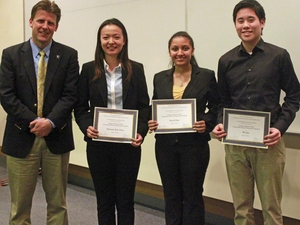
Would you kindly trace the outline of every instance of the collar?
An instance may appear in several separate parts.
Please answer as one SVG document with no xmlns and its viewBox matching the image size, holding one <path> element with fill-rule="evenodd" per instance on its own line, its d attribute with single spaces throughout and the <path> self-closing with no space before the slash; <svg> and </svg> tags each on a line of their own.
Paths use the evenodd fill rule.
<svg viewBox="0 0 300 225">
<path fill-rule="evenodd" d="M 46 57 L 49 57 L 50 53 L 50 49 L 52 44 L 52 39 L 51 42 L 43 49 L 39 49 L 37 45 L 36 46 L 32 40 L 32 38 L 30 38 L 30 43 L 32 50 L 34 56 L 36 57 L 38 56 L 40 51 L 43 50 L 45 53 Z"/>
<path fill-rule="evenodd" d="M 259 41 L 257 44 L 253 49 L 252 53 L 256 52 L 257 51 L 264 51 L 264 47 L 265 43 L 261 37 Z M 242 44 L 243 43 L 241 43 L 238 49 L 239 55 L 247 53 L 248 54 L 249 54 L 244 48 Z"/>
<path fill-rule="evenodd" d="M 105 71 L 109 71 L 108 68 L 109 70 L 109 66 L 105 60 L 106 59 L 103 59 L 104 63 L 104 67 Z M 115 71 L 116 69 L 120 69 L 121 67 L 121 63 L 119 63 L 119 65 L 112 70 Z"/>
</svg>

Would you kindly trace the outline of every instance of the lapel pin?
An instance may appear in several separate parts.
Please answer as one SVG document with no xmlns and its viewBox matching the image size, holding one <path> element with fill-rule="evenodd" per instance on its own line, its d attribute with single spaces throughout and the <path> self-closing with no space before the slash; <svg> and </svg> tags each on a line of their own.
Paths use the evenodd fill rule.
<svg viewBox="0 0 300 225">
<path fill-rule="evenodd" d="M 57 55 L 56 58 L 59 59 L 60 59 L 60 55 Z"/>
</svg>

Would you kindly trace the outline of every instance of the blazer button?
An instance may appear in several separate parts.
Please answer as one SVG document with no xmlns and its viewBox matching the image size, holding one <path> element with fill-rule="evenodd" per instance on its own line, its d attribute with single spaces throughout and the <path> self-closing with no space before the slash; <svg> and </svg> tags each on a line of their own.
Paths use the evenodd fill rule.
<svg viewBox="0 0 300 225">
<path fill-rule="evenodd" d="M 37 107 L 37 103 L 36 104 L 35 102 L 34 107 Z"/>
</svg>

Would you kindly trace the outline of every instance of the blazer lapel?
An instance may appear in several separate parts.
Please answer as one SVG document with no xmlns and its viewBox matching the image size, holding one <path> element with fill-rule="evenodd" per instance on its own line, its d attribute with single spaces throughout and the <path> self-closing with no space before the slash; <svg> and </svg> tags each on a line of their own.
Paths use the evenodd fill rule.
<svg viewBox="0 0 300 225">
<path fill-rule="evenodd" d="M 45 96 L 46 96 L 48 92 L 51 85 L 53 79 L 55 75 L 56 70 L 61 60 L 61 57 L 63 57 L 61 54 L 61 50 L 59 46 L 53 41 L 52 44 L 50 51 L 50 53 L 48 63 L 46 76 L 45 85 L 44 90 L 45 88 Z"/>
<path fill-rule="evenodd" d="M 174 68 L 171 69 L 166 72 L 166 82 L 164 83 L 166 96 L 166 99 L 171 99 L 175 98 L 173 96 L 173 76 Z"/>
<path fill-rule="evenodd" d="M 127 96 L 128 91 L 130 83 L 130 80 L 127 79 L 128 75 L 128 71 L 124 70 L 124 72 L 122 67 L 122 87 L 123 91 L 122 89 L 123 95 L 123 105 L 125 101 L 126 102 L 125 100 Z"/>
<path fill-rule="evenodd" d="M 104 74 L 102 74 L 99 79 L 96 80 L 99 92 L 103 102 L 103 105 L 107 107 L 107 97 L 108 95 L 107 90 L 107 86 L 106 75 Z"/>
<path fill-rule="evenodd" d="M 198 85 L 200 75 L 200 71 L 198 67 L 193 66 L 192 70 L 191 79 L 184 91 L 182 98 L 186 98 L 188 97 L 190 92 L 195 88 L 197 88 L 197 83 Z"/>
<path fill-rule="evenodd" d="M 30 41 L 26 41 L 21 49 L 21 57 L 23 64 L 23 66 L 24 70 L 25 70 L 30 82 L 35 95 L 36 95 L 37 91 L 37 82 L 35 69 L 33 57 L 31 48 L 30 43 Z"/>
</svg>

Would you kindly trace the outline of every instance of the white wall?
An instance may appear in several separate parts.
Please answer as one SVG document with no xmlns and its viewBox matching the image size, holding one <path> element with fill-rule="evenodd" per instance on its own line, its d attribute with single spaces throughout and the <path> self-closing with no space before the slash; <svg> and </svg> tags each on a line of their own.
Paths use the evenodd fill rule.
<svg viewBox="0 0 300 225">
<path fill-rule="evenodd" d="M 129 36 L 129 52 L 132 59 L 142 62 L 145 67 L 150 97 L 152 93 L 152 81 L 154 73 L 167 68 L 169 60 L 167 46 L 168 40 L 172 34 L 179 30 L 186 30 L 193 36 L 196 46 L 196 58 L 201 66 L 216 70 L 218 57 L 239 43 L 231 18 L 232 10 L 237 1 L 233 0 L 222 1 L 214 0 L 207 1 L 193 0 L 109 0 L 105 1 L 91 0 L 87 1 L 81 0 L 55 0 L 62 10 L 62 18 L 58 31 L 54 36 L 55 41 L 60 41 L 77 49 L 79 53 L 80 64 L 93 59 L 96 40 L 96 33 L 99 26 L 106 18 L 118 17 L 126 26 Z M 270 0 L 260 0 L 267 13 L 267 21 L 263 37 L 266 41 L 280 45 L 288 49 L 294 62 L 296 73 L 300 74 L 299 54 L 300 27 L 296 24 L 300 16 L 296 11 L 299 7 L 298 0 L 280 0 L 276 1 Z M 38 0 L 25 0 L 25 31 L 23 27 L 23 5 L 21 0 L 0 0 L 0 49 L 22 41 L 24 31 L 26 41 L 31 33 L 28 24 L 30 9 Z M 284 179 L 283 215 L 300 219 L 300 180 L 298 171 L 300 171 L 300 140 L 298 149 L 287 149 L 287 161 Z M 223 145 L 214 139 L 210 142 L 211 150 L 211 158 L 204 187 L 206 196 L 231 202 L 232 201 L 225 170 Z M 144 181 L 156 184 L 161 184 L 154 156 L 154 134 L 148 134 L 143 145 L 142 160 L 138 179 Z M 71 154 L 71 163 L 87 167 L 83 136 L 74 121 L 74 133 L 76 148 Z M 5 114 L 0 111 L 0 138 L 2 139 L 5 120 Z M 260 204 L 257 196 L 255 206 L 260 209 Z M 294 126 L 298 129 L 299 124 L 297 120 Z"/>
</svg>

